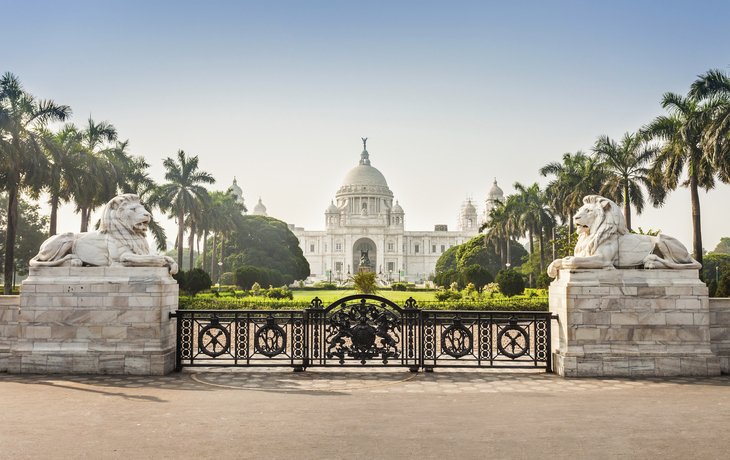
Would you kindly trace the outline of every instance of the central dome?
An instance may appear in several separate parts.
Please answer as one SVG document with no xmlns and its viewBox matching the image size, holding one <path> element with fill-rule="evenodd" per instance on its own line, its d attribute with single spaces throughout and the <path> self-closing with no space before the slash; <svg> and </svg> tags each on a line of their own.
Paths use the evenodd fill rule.
<svg viewBox="0 0 730 460">
<path fill-rule="evenodd" d="M 349 171 L 345 177 L 342 184 L 344 186 L 378 186 L 387 188 L 388 187 L 386 179 L 379 170 L 369 165 L 365 165 L 361 164 Z"/>
</svg>

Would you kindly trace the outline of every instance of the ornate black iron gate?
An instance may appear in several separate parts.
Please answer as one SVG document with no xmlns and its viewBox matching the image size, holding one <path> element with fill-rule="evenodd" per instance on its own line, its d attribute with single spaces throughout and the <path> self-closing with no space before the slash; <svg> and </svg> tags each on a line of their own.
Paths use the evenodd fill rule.
<svg viewBox="0 0 730 460">
<path fill-rule="evenodd" d="M 409 367 L 413 372 L 420 369 L 431 370 L 436 367 L 473 367 L 542 368 L 551 371 L 550 341 L 551 312 L 515 312 L 420 310 L 413 298 L 408 299 L 403 308 L 384 298 L 371 295 L 354 295 L 340 299 L 325 308 L 317 297 L 313 300 L 310 308 L 302 310 L 179 310 L 170 316 L 177 318 L 177 371 L 187 366 L 290 366 L 299 371 L 312 366 L 358 366 L 369 365 Z"/>
</svg>

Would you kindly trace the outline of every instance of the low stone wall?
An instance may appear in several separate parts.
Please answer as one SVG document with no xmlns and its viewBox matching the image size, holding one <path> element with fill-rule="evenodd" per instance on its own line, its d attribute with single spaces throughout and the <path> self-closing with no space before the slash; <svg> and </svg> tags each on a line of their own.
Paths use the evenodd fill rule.
<svg viewBox="0 0 730 460">
<path fill-rule="evenodd" d="M 558 342 L 553 354 L 555 372 L 565 376 L 631 376 L 720 375 L 720 361 L 712 349 L 710 341 L 710 312 L 706 285 L 698 279 L 696 270 L 600 270 L 560 270 L 558 278 L 550 285 L 550 311 L 559 315 L 557 332 Z"/>
<path fill-rule="evenodd" d="M 178 285 L 165 268 L 139 267 L 45 267 L 31 269 L 29 277 L 22 282 L 18 314 L 17 339 L 8 359 L 7 370 L 14 373 L 64 373 L 157 375 L 172 372 L 175 360 L 175 323 L 168 315 L 178 307 Z"/>
<path fill-rule="evenodd" d="M 709 303 L 710 327 L 711 344 L 712 350 L 719 357 L 722 374 L 730 374 L 730 298 L 710 298 Z"/>
<path fill-rule="evenodd" d="M 17 341 L 18 333 L 19 296 L 0 296 L 0 372 L 7 372 L 9 359 L 13 349 L 14 349 Z"/>
</svg>

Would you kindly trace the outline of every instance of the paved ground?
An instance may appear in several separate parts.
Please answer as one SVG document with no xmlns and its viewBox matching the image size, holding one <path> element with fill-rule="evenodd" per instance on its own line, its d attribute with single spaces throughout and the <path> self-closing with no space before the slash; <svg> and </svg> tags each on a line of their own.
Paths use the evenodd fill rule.
<svg viewBox="0 0 730 460">
<path fill-rule="evenodd" d="M 406 371 L 350 369 L 312 370 L 302 373 L 272 369 L 197 369 L 162 377 L 48 375 L 0 375 L 0 459 L 58 459 L 237 458 L 298 459 L 363 458 L 386 459 L 409 458 L 564 458 L 579 459 L 632 458 L 730 459 L 730 375 L 715 378 L 633 379 L 563 379 L 551 374 L 529 372 L 457 371 L 412 374 Z"/>
</svg>

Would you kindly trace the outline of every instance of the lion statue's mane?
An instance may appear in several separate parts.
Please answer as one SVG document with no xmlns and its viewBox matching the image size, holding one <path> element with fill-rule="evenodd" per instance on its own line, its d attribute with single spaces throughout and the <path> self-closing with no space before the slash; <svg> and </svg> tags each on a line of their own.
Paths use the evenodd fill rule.
<svg viewBox="0 0 730 460">
<path fill-rule="evenodd" d="M 139 203 L 139 196 L 131 194 L 122 194 L 109 201 L 103 210 L 99 227 L 99 233 L 108 235 L 126 246 L 136 254 L 143 255 L 150 254 L 149 244 L 146 238 L 146 228 L 142 229 L 138 229 L 128 216 L 120 211 L 129 203 Z"/>
<path fill-rule="evenodd" d="M 168 267 L 171 273 L 177 273 L 177 265 L 172 258 L 150 253 L 149 244 L 146 239 L 146 234 L 151 215 L 141 204 L 138 196 L 133 194 L 124 194 L 116 197 L 108 202 L 102 212 L 99 230 L 95 232 L 74 233 L 69 232 L 52 236 L 43 243 L 38 253 L 28 264 L 33 267 L 64 266 L 113 266 L 117 265 L 128 266 L 147 266 Z"/>
<path fill-rule="evenodd" d="M 557 277 L 559 269 L 637 268 L 656 269 L 700 269 L 701 265 L 691 257 L 685 246 L 675 238 L 662 234 L 655 236 L 629 233 L 623 214 L 616 203 L 604 197 L 596 195 L 590 195 L 583 198 L 584 204 L 573 217 L 579 236 L 573 256 L 553 261 L 548 268 L 548 276 Z"/>
</svg>

